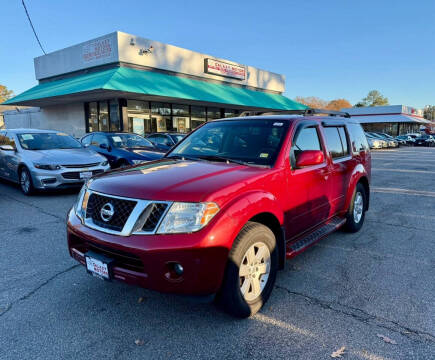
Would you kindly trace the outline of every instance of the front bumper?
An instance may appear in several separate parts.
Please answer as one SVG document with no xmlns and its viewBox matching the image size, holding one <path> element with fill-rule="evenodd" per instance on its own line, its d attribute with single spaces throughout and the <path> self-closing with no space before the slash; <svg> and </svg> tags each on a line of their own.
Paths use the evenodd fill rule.
<svg viewBox="0 0 435 360">
<path fill-rule="evenodd" d="M 87 172 L 92 172 L 92 176 L 102 173 L 110 169 L 110 165 L 103 166 L 99 165 L 94 167 L 86 168 L 62 168 L 58 170 L 45 170 L 34 168 L 30 170 L 32 178 L 33 186 L 39 189 L 53 189 L 67 187 L 78 186 L 82 186 L 86 179 L 80 178 L 80 173 Z"/>
<path fill-rule="evenodd" d="M 72 209 L 68 215 L 67 230 L 68 246 L 70 255 L 82 265 L 86 265 L 84 254 L 90 250 L 114 259 L 114 265 L 112 271 L 113 279 L 156 291 L 189 295 L 207 295 L 216 293 L 220 288 L 228 257 L 229 250 L 227 245 L 230 221 L 222 219 L 216 222 L 214 226 L 209 226 L 195 233 L 185 234 L 157 235 L 138 235 L 122 236 L 105 233 L 84 226 Z M 175 263 L 181 264 L 184 270 L 181 276 L 172 271 Z"/>
</svg>

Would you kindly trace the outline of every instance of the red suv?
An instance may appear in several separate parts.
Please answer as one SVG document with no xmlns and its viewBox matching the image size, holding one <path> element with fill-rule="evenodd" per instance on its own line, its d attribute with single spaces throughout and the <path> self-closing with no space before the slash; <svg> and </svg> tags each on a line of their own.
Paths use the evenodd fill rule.
<svg viewBox="0 0 435 360">
<path fill-rule="evenodd" d="M 159 291 L 195 295 L 213 295 L 223 309 L 235 316 L 246 317 L 258 311 L 271 295 L 278 269 L 284 268 L 286 258 L 291 258 L 342 226 L 350 232 L 357 232 L 363 224 L 365 213 L 369 206 L 370 150 L 361 126 L 346 114 L 336 113 L 332 116 L 319 116 L 307 111 L 297 115 L 274 115 L 248 116 L 208 122 L 191 133 L 160 160 L 110 172 L 92 179 L 82 188 L 77 202 L 68 215 L 68 243 L 70 255 L 86 267 L 88 272 L 103 279 L 120 281 Z"/>
</svg>

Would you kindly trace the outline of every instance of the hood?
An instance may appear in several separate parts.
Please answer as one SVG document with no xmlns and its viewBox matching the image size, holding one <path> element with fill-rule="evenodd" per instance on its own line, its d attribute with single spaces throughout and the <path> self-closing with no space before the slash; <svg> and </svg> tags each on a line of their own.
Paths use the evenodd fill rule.
<svg viewBox="0 0 435 360">
<path fill-rule="evenodd" d="M 63 149 L 41 150 L 24 150 L 24 154 L 25 158 L 33 162 L 45 164 L 73 165 L 82 164 L 88 164 L 92 163 L 101 162 L 105 160 L 105 158 L 94 151 L 90 149 L 82 148 L 76 149 Z"/>
<path fill-rule="evenodd" d="M 156 160 L 162 158 L 163 156 L 166 152 L 158 149 L 140 147 L 142 148 L 127 148 L 123 150 L 125 150 L 136 155 L 138 155 L 138 158 L 142 158 L 146 160 Z"/>
<path fill-rule="evenodd" d="M 233 195 L 247 189 L 247 184 L 265 176 L 271 172 L 270 168 L 249 167 L 243 165 L 201 161 L 178 160 L 165 158 L 161 160 L 151 162 L 120 170 L 116 170 L 103 174 L 92 181 L 90 188 L 100 192 L 120 196 L 152 200 L 183 201 L 214 201 L 221 205 L 229 195 Z"/>
</svg>

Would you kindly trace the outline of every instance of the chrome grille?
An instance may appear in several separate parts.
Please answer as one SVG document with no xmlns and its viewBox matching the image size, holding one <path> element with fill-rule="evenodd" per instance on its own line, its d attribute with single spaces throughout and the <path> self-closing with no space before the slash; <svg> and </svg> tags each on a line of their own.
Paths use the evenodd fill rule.
<svg viewBox="0 0 435 360">
<path fill-rule="evenodd" d="M 168 206 L 168 204 L 164 203 L 152 203 L 148 206 L 152 207 L 142 229 L 142 231 L 146 232 L 150 232 L 154 231 L 156 227 L 159 223 L 161 218 Z"/>
<path fill-rule="evenodd" d="M 102 228 L 121 232 L 128 219 L 137 203 L 136 201 L 116 198 L 104 196 L 96 193 L 91 193 L 89 197 L 86 213 L 86 218 L 91 219 L 94 224 Z M 101 209 L 106 203 L 110 203 L 113 206 L 114 212 L 113 216 L 108 221 L 104 221 L 101 216 Z"/>
<path fill-rule="evenodd" d="M 62 177 L 66 179 L 72 179 L 77 180 L 81 179 L 80 177 L 80 173 L 82 172 L 64 172 L 63 174 L 62 172 Z M 105 172 L 103 171 L 105 170 L 100 169 L 92 171 L 92 176 Z"/>
<path fill-rule="evenodd" d="M 101 163 L 98 162 L 97 163 L 81 164 L 71 164 L 61 165 L 62 167 L 69 168 L 87 168 L 97 166 Z"/>
</svg>

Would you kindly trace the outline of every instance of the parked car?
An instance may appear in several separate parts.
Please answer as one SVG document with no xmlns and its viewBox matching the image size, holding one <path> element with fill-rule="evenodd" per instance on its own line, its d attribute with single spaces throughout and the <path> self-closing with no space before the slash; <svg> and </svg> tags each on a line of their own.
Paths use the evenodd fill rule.
<svg viewBox="0 0 435 360">
<path fill-rule="evenodd" d="M 389 142 L 389 146 L 394 147 L 400 147 L 400 142 L 392 136 L 388 134 L 384 133 L 377 133 L 382 136 Z"/>
<path fill-rule="evenodd" d="M 391 139 L 382 134 L 373 132 L 370 132 L 370 136 L 371 135 L 375 138 L 379 139 L 385 142 L 384 144 L 383 142 L 383 147 L 387 147 L 393 148 L 394 147 L 398 147 L 398 142 L 396 141 L 397 140 Z M 386 143 L 386 146 L 385 145 Z"/>
<path fill-rule="evenodd" d="M 415 143 L 415 139 L 412 137 L 408 135 L 400 135 L 396 137 L 396 141 L 397 140 L 401 143 L 405 145 L 414 146 Z"/>
<path fill-rule="evenodd" d="M 176 144 L 184 138 L 186 134 L 178 133 L 154 133 L 147 136 L 147 139 L 153 143 L 156 147 L 162 150 L 167 151 Z"/>
<path fill-rule="evenodd" d="M 159 159 L 163 156 L 165 152 L 157 148 L 148 140 L 139 135 L 132 133 L 121 133 L 99 132 L 95 132 L 85 136 L 81 140 L 81 144 L 94 150 L 107 158 L 112 168 L 116 168 L 131 165 L 138 164 L 142 162 Z"/>
<path fill-rule="evenodd" d="M 360 230 L 369 207 L 371 160 L 370 151 L 361 126 L 350 118 L 280 115 L 265 115 L 211 121 L 195 130 L 167 153 L 163 159 L 115 171 L 89 181 L 80 192 L 77 202 L 68 214 L 67 231 L 69 253 L 93 275 L 102 279 L 112 279 L 163 292 L 214 296 L 220 306 L 234 316 L 247 317 L 257 312 L 268 299 L 274 287 L 277 271 L 285 266 L 285 259 L 293 257 L 341 226 L 352 233 Z"/>
<path fill-rule="evenodd" d="M 434 136 L 425 134 L 415 139 L 415 146 L 428 146 L 430 147 L 435 146 L 435 140 Z"/>
<path fill-rule="evenodd" d="M 107 159 L 93 151 L 85 148 L 74 138 L 64 133 L 48 130 L 23 129 L 0 130 L 0 177 L 20 184 L 23 194 L 30 195 L 37 189 L 52 189 L 73 186 L 80 186 L 92 176 L 110 169 Z"/>
<path fill-rule="evenodd" d="M 373 136 L 370 133 L 366 132 L 365 134 L 369 145 L 370 147 L 370 149 L 380 149 L 388 147 L 388 145 L 386 141 Z"/>
</svg>

